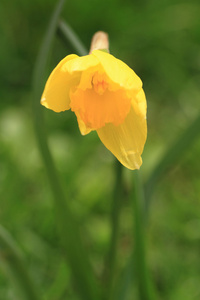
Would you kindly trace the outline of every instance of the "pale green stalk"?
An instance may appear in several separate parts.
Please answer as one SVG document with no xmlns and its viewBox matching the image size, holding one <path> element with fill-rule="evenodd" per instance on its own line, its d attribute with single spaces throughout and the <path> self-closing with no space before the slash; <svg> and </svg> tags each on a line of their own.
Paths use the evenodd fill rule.
<svg viewBox="0 0 200 300">
<path fill-rule="evenodd" d="M 71 211 L 68 202 L 71 200 L 66 201 L 64 193 L 60 183 L 51 153 L 48 146 L 43 115 L 43 109 L 40 103 L 40 99 L 44 85 L 44 77 L 49 54 L 56 31 L 59 17 L 64 1 L 60 0 L 53 14 L 37 59 L 34 72 L 33 83 L 33 114 L 34 126 L 40 152 L 42 157 L 54 198 L 55 209 L 61 242 L 62 244 L 64 254 L 70 267 L 73 278 L 81 299 L 90 300 L 99 299 L 99 289 L 90 265 L 86 251 L 82 243 L 78 227 Z"/>
</svg>

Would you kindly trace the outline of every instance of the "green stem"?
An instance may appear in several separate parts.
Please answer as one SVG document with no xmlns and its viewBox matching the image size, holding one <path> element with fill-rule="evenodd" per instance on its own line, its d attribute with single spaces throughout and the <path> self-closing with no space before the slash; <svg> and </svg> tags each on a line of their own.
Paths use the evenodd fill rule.
<svg viewBox="0 0 200 300">
<path fill-rule="evenodd" d="M 195 140 L 198 135 L 200 135 L 200 115 L 197 116 L 197 117 L 189 126 L 183 133 L 180 137 L 176 139 L 174 143 L 169 147 L 161 159 L 155 167 L 152 172 L 147 181 L 145 185 L 145 206 L 147 212 L 149 210 L 150 202 L 153 193 L 156 185 L 157 185 L 162 176 L 165 175 L 168 170 L 175 164 L 191 145 Z"/>
<path fill-rule="evenodd" d="M 66 201 L 64 193 L 60 183 L 52 156 L 48 146 L 46 135 L 43 112 L 43 110 L 39 102 L 42 92 L 44 76 L 50 51 L 57 27 L 59 17 L 64 1 L 60 0 L 56 8 L 52 17 L 36 62 L 33 81 L 33 115 L 34 127 L 39 149 L 41 154 L 52 191 L 54 197 L 54 201 L 58 226 L 61 242 L 63 247 L 65 256 L 70 267 L 78 291 L 82 299 L 92 300 L 99 299 L 99 289 L 96 281 L 84 247 L 82 243 L 78 227 L 68 204 Z"/>
<path fill-rule="evenodd" d="M 121 275 L 118 280 L 118 284 L 115 293 L 115 299 L 118 300 L 124 300 L 129 299 L 130 290 L 133 284 L 133 280 L 135 280 L 134 273 L 134 252 L 132 252 L 132 254 L 127 263 Z"/>
<path fill-rule="evenodd" d="M 8 265 L 11 275 L 12 278 L 17 285 L 19 289 L 23 294 L 27 300 L 38 300 L 40 299 L 36 291 L 37 291 L 31 279 L 26 267 L 21 253 L 15 242 L 12 237 L 7 230 L 0 225 L 0 257 L 2 261 Z"/>
<path fill-rule="evenodd" d="M 114 185 L 112 201 L 111 216 L 110 220 L 111 226 L 111 235 L 108 253 L 108 255 L 105 262 L 105 268 L 103 276 L 103 279 L 105 283 L 105 289 L 106 295 L 105 299 L 112 299 L 113 295 L 114 283 L 114 279 L 116 271 L 117 254 L 119 231 L 119 222 L 120 212 L 122 201 L 123 194 L 122 179 L 122 171 L 123 167 L 116 159 L 115 164 L 115 181 Z"/>
<path fill-rule="evenodd" d="M 68 41 L 69 41 L 76 52 L 77 54 L 83 56 L 88 54 L 88 50 L 87 49 L 83 44 L 82 42 L 77 35 L 73 30 L 64 20 L 60 20 L 58 24 L 58 27 L 61 32 Z"/>
<path fill-rule="evenodd" d="M 152 287 L 152 283 L 151 283 L 147 265 L 146 258 L 145 232 L 144 225 L 144 217 L 143 213 L 144 197 L 143 191 L 139 175 L 139 171 L 134 171 L 134 190 L 132 195 L 131 193 L 131 199 L 133 207 L 134 223 L 134 244 L 135 258 L 136 272 L 136 276 L 138 283 L 139 300 L 150 300 L 154 299 Z"/>
</svg>

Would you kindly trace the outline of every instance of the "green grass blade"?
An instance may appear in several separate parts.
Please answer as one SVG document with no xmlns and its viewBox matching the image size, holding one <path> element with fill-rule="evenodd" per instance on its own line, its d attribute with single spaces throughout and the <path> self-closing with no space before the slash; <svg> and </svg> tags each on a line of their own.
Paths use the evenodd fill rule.
<svg viewBox="0 0 200 300">
<path fill-rule="evenodd" d="M 63 262 L 61 262 L 56 273 L 56 275 L 53 283 L 49 289 L 48 292 L 46 292 L 43 298 L 45 300 L 56 300 L 63 299 L 63 295 L 65 295 L 67 290 L 68 286 L 66 286 L 66 282 L 70 282 L 69 278 L 70 274 L 69 270 L 66 268 L 66 264 Z"/>
<path fill-rule="evenodd" d="M 48 60 L 49 59 L 50 49 L 52 45 L 53 39 L 54 38 L 58 23 L 58 19 L 62 10 L 65 0 L 60 0 L 53 14 L 44 38 L 42 45 L 40 49 L 40 52 L 37 58 L 34 71 L 33 78 L 33 84 L 35 88 L 37 85 L 37 94 L 39 89 L 41 93 L 41 90 L 43 85 L 45 72 Z M 39 103 L 37 102 L 34 104 L 36 105 Z M 39 71 L 41 72 L 39 74 L 38 70 Z"/>
<path fill-rule="evenodd" d="M 0 225 L 0 260 L 5 267 L 8 275 L 11 279 L 15 286 L 19 292 L 23 299 L 32 300 L 38 300 L 40 299 L 37 292 L 36 288 L 33 283 L 29 274 L 22 255 L 19 248 L 18 247 L 12 237 L 9 233 L 4 227 Z"/>
<path fill-rule="evenodd" d="M 152 172 L 145 184 L 145 207 L 147 212 L 149 209 L 150 201 L 156 185 L 159 181 L 166 173 L 181 157 L 188 149 L 192 144 L 199 135 L 200 137 L 200 114 L 189 126 L 182 134 L 180 137 L 178 137 L 165 153 L 161 159 L 155 167 Z"/>
<path fill-rule="evenodd" d="M 99 299 L 99 289 L 90 265 L 86 251 L 82 243 L 77 224 L 65 198 L 65 196 L 59 180 L 52 156 L 48 146 L 43 115 L 43 109 L 39 103 L 42 92 L 45 71 L 47 66 L 48 59 L 54 36 L 57 28 L 58 20 L 64 1 L 60 0 L 53 14 L 42 45 L 35 67 L 33 81 L 33 114 L 34 126 L 39 148 L 45 167 L 55 201 L 55 207 L 61 242 L 63 247 L 64 253 L 71 270 L 75 284 L 81 298 L 89 300 Z"/>
<path fill-rule="evenodd" d="M 88 50 L 87 49 L 81 41 L 78 36 L 73 30 L 64 20 L 60 20 L 58 24 L 59 27 L 58 27 L 61 32 L 64 36 L 71 44 L 74 49 L 78 55 L 83 56 L 88 54 Z"/>
</svg>

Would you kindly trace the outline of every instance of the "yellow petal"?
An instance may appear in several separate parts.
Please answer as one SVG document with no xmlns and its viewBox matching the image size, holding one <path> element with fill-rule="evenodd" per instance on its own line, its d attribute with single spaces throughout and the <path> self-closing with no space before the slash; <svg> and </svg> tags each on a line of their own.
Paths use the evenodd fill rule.
<svg viewBox="0 0 200 300">
<path fill-rule="evenodd" d="M 64 70 L 67 68 L 65 66 L 71 61 L 75 60 L 78 56 L 73 54 L 69 55 L 62 60 L 56 67 L 52 72 L 47 81 L 41 100 L 41 104 L 50 109 L 51 109 L 56 112 L 64 111 L 70 109 L 69 103 L 70 105 L 69 91 L 72 85 L 73 85 L 77 84 L 80 79 L 78 76 L 73 76 Z"/>
<path fill-rule="evenodd" d="M 93 129 L 86 126 L 86 125 L 77 112 L 76 113 L 77 120 L 79 128 L 79 129 L 82 135 L 85 135 L 91 132 Z"/>
<path fill-rule="evenodd" d="M 99 64 L 99 60 L 94 56 L 90 55 L 85 55 L 87 56 L 77 57 L 76 58 L 76 59 L 70 61 L 62 67 L 62 71 L 66 71 L 72 74 L 72 73 L 77 72 L 81 72 L 87 70 L 88 72 L 88 69 L 96 66 Z"/>
<path fill-rule="evenodd" d="M 132 170 L 139 169 L 142 163 L 142 159 L 141 156 L 146 139 L 147 133 L 147 129 L 146 120 L 141 114 L 137 114 L 133 107 L 132 107 L 124 122 L 120 126 L 115 126 L 112 124 L 108 124 L 101 128 L 97 130 L 98 135 L 102 142 L 116 157 L 124 166 Z"/>
<path fill-rule="evenodd" d="M 141 114 L 145 119 L 146 117 L 146 115 L 147 107 L 145 94 L 142 88 L 135 96 L 133 94 L 132 100 L 132 104 L 135 110 L 139 114 Z"/>
<path fill-rule="evenodd" d="M 112 82 L 116 83 L 117 84 L 126 89 L 133 90 L 140 90 L 142 86 L 142 82 L 140 79 L 132 69 L 128 67 L 125 63 L 120 60 L 116 58 L 110 54 L 103 51 L 98 50 L 94 50 L 91 55 L 97 58 L 101 64 L 105 72 Z"/>
</svg>

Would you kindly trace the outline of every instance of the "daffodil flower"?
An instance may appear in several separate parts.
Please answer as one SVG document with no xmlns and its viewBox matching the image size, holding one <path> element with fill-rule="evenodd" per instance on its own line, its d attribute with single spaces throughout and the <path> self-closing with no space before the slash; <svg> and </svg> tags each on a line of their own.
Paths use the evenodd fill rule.
<svg viewBox="0 0 200 300">
<path fill-rule="evenodd" d="M 100 50 L 94 50 L 88 55 L 80 57 L 74 54 L 66 56 L 57 66 L 52 72 L 47 81 L 41 100 L 41 104 L 50 109 L 56 112 L 65 111 L 71 109 L 76 115 L 81 134 L 84 136 L 95 129 L 101 141 L 116 157 L 124 166 L 132 170 L 139 169 L 142 163 L 141 156 L 146 139 L 147 132 L 146 117 L 146 101 L 144 92 L 142 88 L 142 82 L 135 72 L 124 63 L 110 54 Z"/>
</svg>

